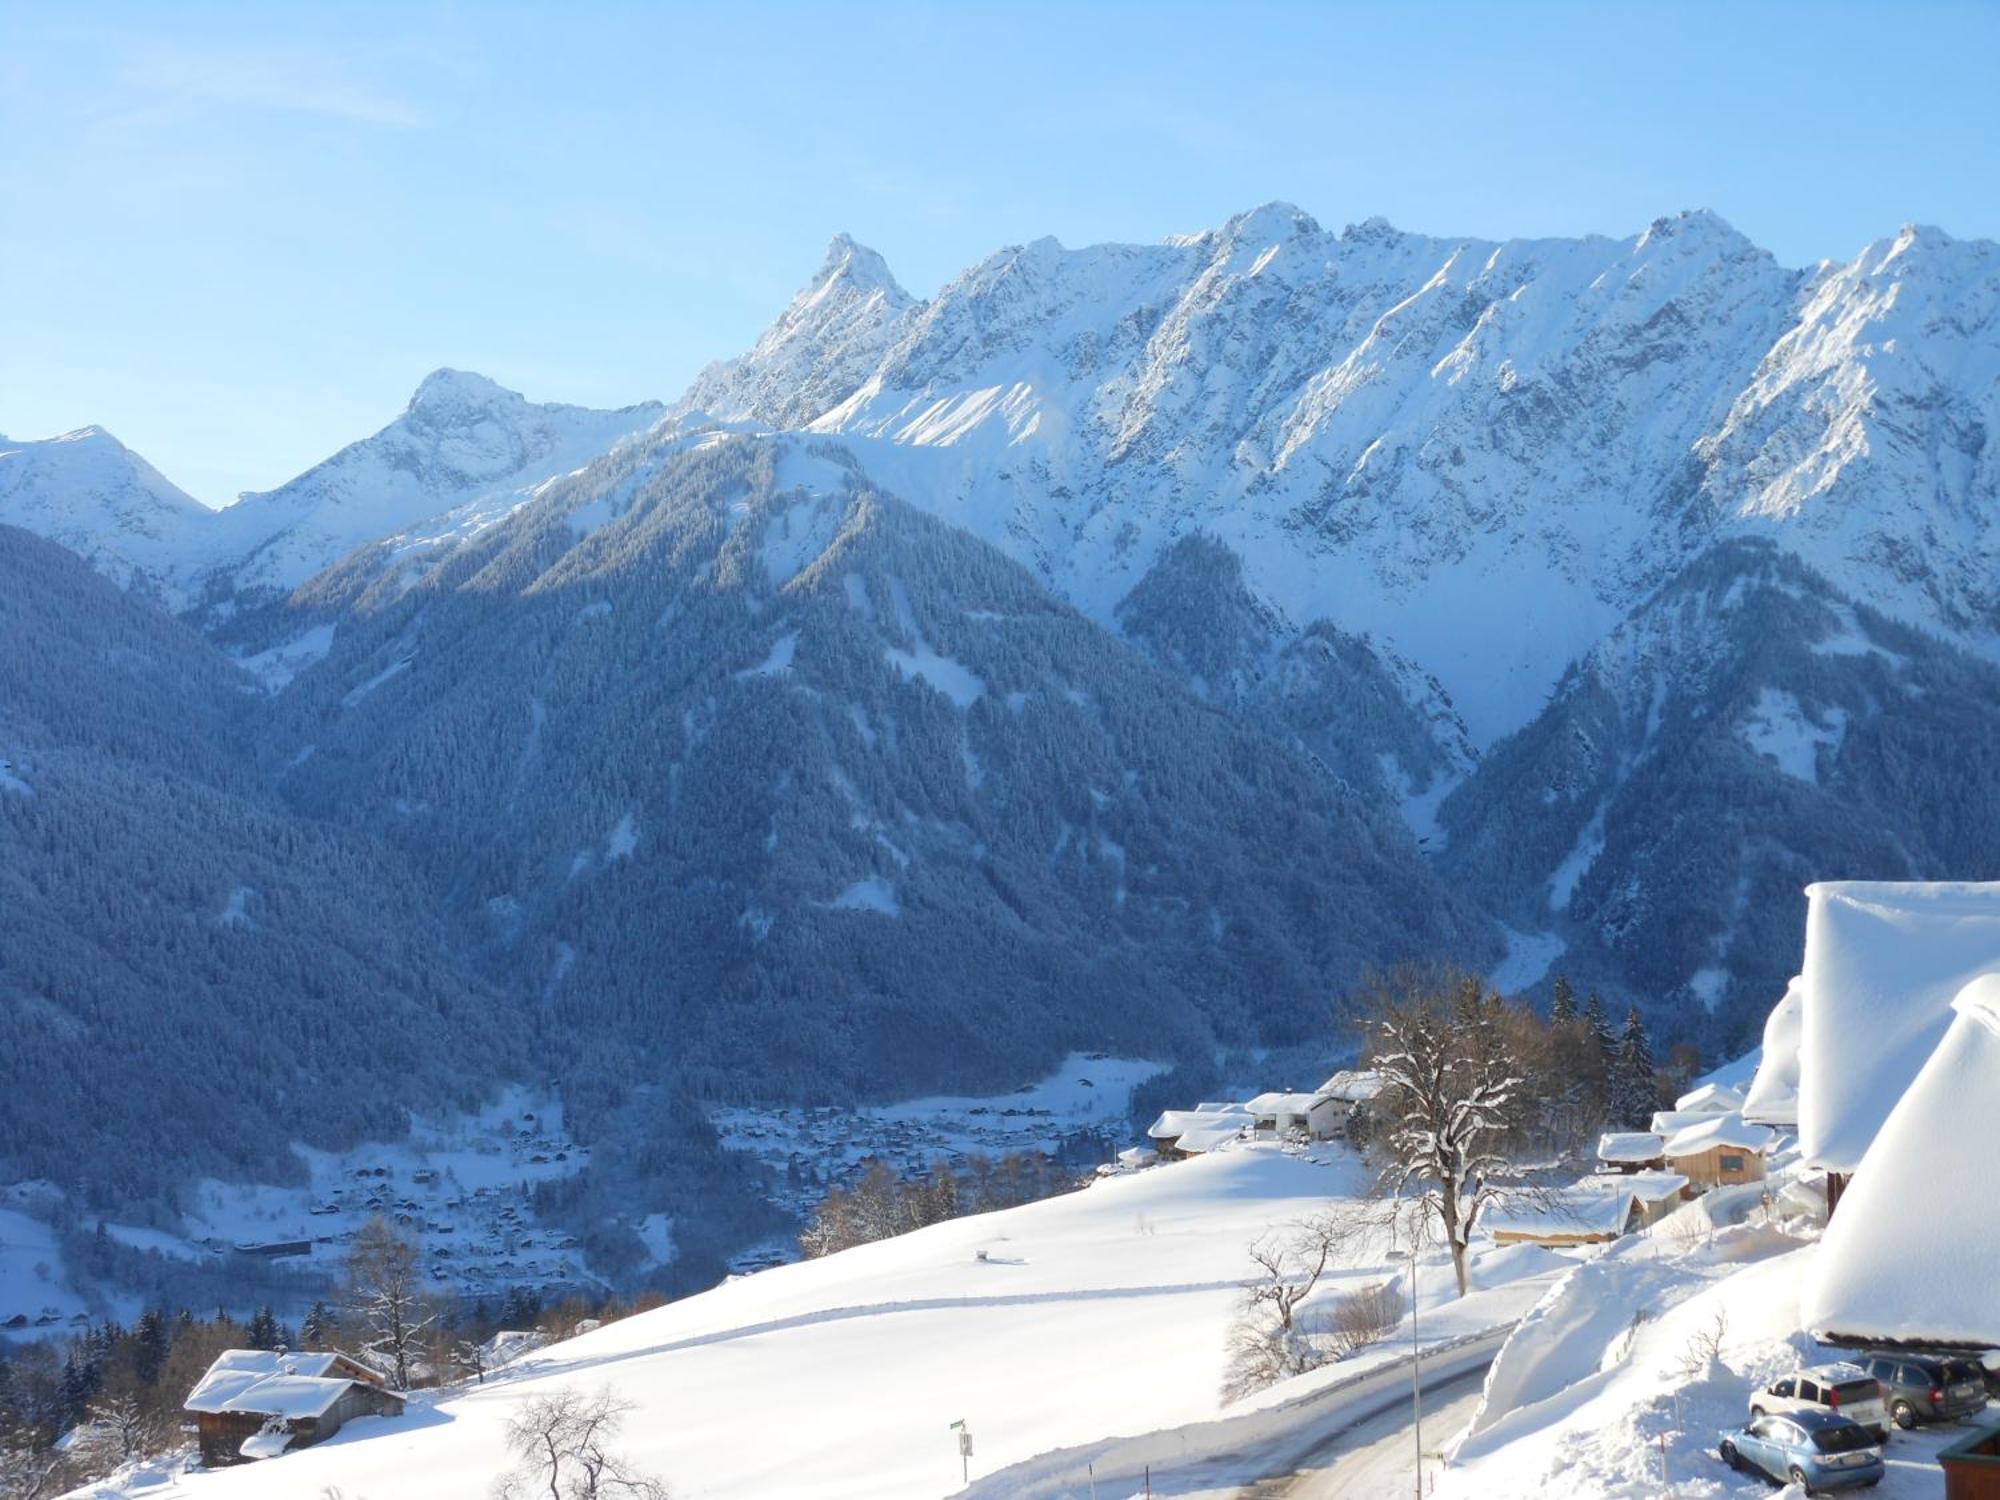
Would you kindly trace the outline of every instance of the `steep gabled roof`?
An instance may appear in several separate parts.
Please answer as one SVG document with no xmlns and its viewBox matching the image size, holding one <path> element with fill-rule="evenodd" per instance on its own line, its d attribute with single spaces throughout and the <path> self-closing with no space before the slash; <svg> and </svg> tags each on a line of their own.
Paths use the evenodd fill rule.
<svg viewBox="0 0 2000 1500">
<path fill-rule="evenodd" d="M 1804 965 L 1798 1124 L 1802 1154 L 1809 1167 L 1853 1173 L 1879 1129 L 1951 1025 L 1953 997 L 1974 977 L 2000 966 L 2000 883 L 1905 883 L 1841 882 L 1810 885 Z"/>
<path fill-rule="evenodd" d="M 1892 1342 L 1965 1347 L 2000 1347 L 2000 1213 L 2000 1195 L 1992 1191 L 1993 1132 L 1982 1113 L 2000 1093 L 2000 972 L 1970 982 L 1955 999 L 1947 1035 L 1883 1123 L 1832 1218 L 1808 1272 L 1801 1313 L 1814 1336 L 1836 1343 Z"/>
<path fill-rule="evenodd" d="M 182 1404 L 185 1410 L 204 1413 L 245 1412 L 287 1416 L 316 1416 L 323 1412 L 348 1386 L 357 1383 L 353 1371 L 360 1368 L 338 1352 L 296 1352 L 234 1349 L 222 1352 Z"/>
<path fill-rule="evenodd" d="M 1660 1135 L 1649 1132 L 1615 1132 L 1601 1135 L 1597 1151 L 1598 1160 L 1608 1162 L 1642 1162 L 1657 1159 L 1664 1155 L 1664 1144 Z"/>
<path fill-rule="evenodd" d="M 1760 1153 L 1769 1149 L 1775 1137 L 1765 1127 L 1748 1124 L 1736 1113 L 1716 1116 L 1678 1131 L 1665 1142 L 1665 1153 L 1670 1160 L 1697 1155 L 1718 1147 L 1736 1148 Z"/>
</svg>

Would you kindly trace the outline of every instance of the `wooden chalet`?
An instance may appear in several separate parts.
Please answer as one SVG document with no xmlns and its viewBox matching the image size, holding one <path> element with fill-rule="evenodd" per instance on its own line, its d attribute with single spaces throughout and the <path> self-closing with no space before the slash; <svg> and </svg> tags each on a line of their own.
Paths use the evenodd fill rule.
<svg viewBox="0 0 2000 1500">
<path fill-rule="evenodd" d="M 321 1441 L 357 1416 L 402 1414 L 405 1397 L 387 1388 L 385 1376 L 351 1357 L 335 1352 L 297 1352 L 236 1349 L 222 1352 L 184 1402 L 184 1409 L 195 1421 L 203 1463 L 215 1467 L 276 1455 Z"/>
</svg>

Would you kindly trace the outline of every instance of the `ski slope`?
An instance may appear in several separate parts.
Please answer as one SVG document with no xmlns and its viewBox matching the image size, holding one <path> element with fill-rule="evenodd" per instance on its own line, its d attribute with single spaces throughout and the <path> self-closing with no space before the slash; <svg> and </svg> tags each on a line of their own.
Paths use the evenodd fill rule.
<svg viewBox="0 0 2000 1500">
<path fill-rule="evenodd" d="M 508 1379 L 434 1401 L 419 1396 L 404 1417 L 360 1419 L 324 1445 L 248 1467 L 84 1491 L 162 1500 L 321 1500 L 332 1489 L 348 1500 L 485 1496 L 502 1467 L 502 1428 L 530 1397 L 562 1387 L 609 1388 L 634 1406 L 621 1443 L 627 1457 L 668 1481 L 679 1500 L 729 1500 L 733 1497 L 938 1497 L 962 1486 L 953 1422 L 963 1418 L 974 1435 L 973 1481 L 1044 1453 L 1112 1437 L 1197 1424 L 1219 1416 L 1225 1333 L 1238 1302 L 1247 1245 L 1266 1230 L 1364 1190 L 1368 1173 L 1348 1152 L 1246 1146 L 1109 1179 L 1060 1198 L 944 1224 L 820 1260 L 775 1268 L 543 1350 L 510 1370 Z M 1517 1317 L 1547 1284 L 1548 1265 L 1503 1254 L 1495 1274 L 1540 1273 L 1509 1288 Z M 1379 1281 L 1398 1266 L 1383 1262 L 1344 1270 L 1340 1285 Z M 1426 1267 L 1425 1303 L 1448 1296 L 1449 1271 Z"/>
</svg>

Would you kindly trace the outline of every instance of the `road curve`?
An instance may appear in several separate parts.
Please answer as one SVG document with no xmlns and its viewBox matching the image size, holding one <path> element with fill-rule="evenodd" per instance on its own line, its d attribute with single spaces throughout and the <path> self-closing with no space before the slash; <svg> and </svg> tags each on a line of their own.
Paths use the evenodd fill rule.
<svg viewBox="0 0 2000 1500">
<path fill-rule="evenodd" d="M 1410 1500 L 1414 1494 L 1415 1446 L 1407 1391 L 1398 1402 L 1337 1433 L 1298 1463 L 1290 1474 L 1269 1477 L 1240 1491 L 1240 1500 Z M 1486 1366 L 1424 1385 L 1426 1451 L 1435 1455 L 1438 1444 L 1461 1430 L 1470 1419 L 1482 1391 Z M 1425 1463 L 1427 1482 L 1435 1471 L 1434 1457 Z"/>
</svg>

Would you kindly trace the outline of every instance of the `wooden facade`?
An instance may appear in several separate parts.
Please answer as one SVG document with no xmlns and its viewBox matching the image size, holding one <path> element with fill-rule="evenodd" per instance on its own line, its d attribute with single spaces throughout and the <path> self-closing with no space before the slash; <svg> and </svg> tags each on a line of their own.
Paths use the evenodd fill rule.
<svg viewBox="0 0 2000 1500">
<path fill-rule="evenodd" d="M 1766 1175 L 1763 1154 L 1755 1149 L 1720 1143 L 1696 1154 L 1670 1157 L 1669 1170 L 1687 1177 L 1694 1189 L 1704 1191 L 1715 1187 L 1762 1181 Z"/>
<path fill-rule="evenodd" d="M 2000 1500 L 2000 1424 L 1980 1429 L 1942 1449 L 1937 1456 L 1944 1473 L 1946 1500 Z"/>
</svg>

